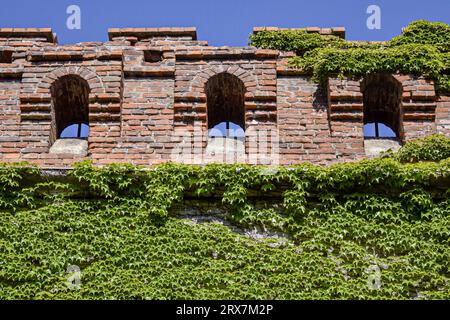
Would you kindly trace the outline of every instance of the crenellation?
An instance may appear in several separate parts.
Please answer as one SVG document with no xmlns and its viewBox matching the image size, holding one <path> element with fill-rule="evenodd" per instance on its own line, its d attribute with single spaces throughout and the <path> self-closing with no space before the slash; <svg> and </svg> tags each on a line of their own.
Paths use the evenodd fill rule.
<svg viewBox="0 0 450 320">
<path fill-rule="evenodd" d="M 309 74 L 288 65 L 288 60 L 294 53 L 248 47 L 209 46 L 207 41 L 197 40 L 196 28 L 126 28 L 109 30 L 109 41 L 59 45 L 51 29 L 0 29 L 0 161 L 27 161 L 46 167 L 63 167 L 88 158 L 98 166 L 121 161 L 147 166 L 169 161 L 203 164 L 210 162 L 239 162 L 290 165 L 306 161 L 321 164 L 358 160 L 372 155 L 371 144 L 378 148 L 382 141 L 373 143 L 364 137 L 364 126 L 373 121 L 387 124 L 397 133 L 397 139 L 389 145 L 402 144 L 409 140 L 435 133 L 450 135 L 450 96 L 437 94 L 433 80 L 407 74 L 380 74 L 349 78 L 330 77 L 326 86 L 314 82 Z M 345 28 L 306 28 L 308 32 L 345 37 Z M 274 27 L 256 27 L 254 33 L 266 29 L 282 30 Z M 71 140 L 58 142 L 67 135 Z"/>
</svg>

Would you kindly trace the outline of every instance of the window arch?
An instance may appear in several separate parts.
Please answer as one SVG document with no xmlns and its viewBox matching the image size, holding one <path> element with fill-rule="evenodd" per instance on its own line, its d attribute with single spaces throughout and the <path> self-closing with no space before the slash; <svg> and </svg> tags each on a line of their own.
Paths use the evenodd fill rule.
<svg viewBox="0 0 450 320">
<path fill-rule="evenodd" d="M 87 138 L 89 134 L 89 98 L 90 88 L 88 82 L 79 75 L 66 75 L 56 80 L 51 86 L 50 90 L 52 102 L 52 118 L 50 138 L 50 148 L 49 153 L 58 154 L 72 154 L 80 156 L 87 156 L 88 148 Z"/>
<path fill-rule="evenodd" d="M 364 112 L 364 134 L 366 138 L 395 138 L 400 139 L 402 135 L 401 110 L 402 86 L 391 74 L 374 74 L 366 77 L 362 83 L 361 88 L 363 94 Z"/>
<path fill-rule="evenodd" d="M 209 79 L 206 85 L 207 104 L 208 128 L 213 135 L 217 135 L 221 131 L 225 137 L 232 137 L 238 130 L 240 135 L 242 135 L 241 131 L 245 131 L 245 104 L 244 100 L 245 92 L 245 88 L 244 84 L 237 76 L 227 73 L 219 73 Z"/>
<path fill-rule="evenodd" d="M 401 112 L 402 86 L 391 74 L 374 74 L 366 76 L 361 85 L 361 90 L 363 94 L 364 122 L 364 147 L 366 155 L 370 157 L 375 157 L 388 150 L 397 150 L 401 147 L 402 131 L 402 117 Z"/>
<path fill-rule="evenodd" d="M 53 118 L 52 123 L 51 144 L 58 139 L 70 138 L 83 139 L 88 138 L 89 130 L 89 98 L 90 88 L 86 80 L 77 75 L 66 75 L 55 81 L 51 87 L 52 107 Z"/>
<path fill-rule="evenodd" d="M 241 162 L 245 153 L 245 85 L 237 76 L 227 73 L 220 73 L 211 77 L 207 82 L 205 86 L 205 90 L 207 98 L 207 114 L 208 136 L 207 154 L 212 154 L 218 161 L 229 162 Z M 217 159 L 217 155 L 222 158 Z"/>
</svg>

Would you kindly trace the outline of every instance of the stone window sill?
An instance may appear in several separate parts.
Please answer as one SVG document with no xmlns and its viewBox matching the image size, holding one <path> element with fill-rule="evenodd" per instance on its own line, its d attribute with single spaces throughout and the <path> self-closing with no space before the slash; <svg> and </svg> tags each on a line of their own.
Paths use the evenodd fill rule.
<svg viewBox="0 0 450 320">
<path fill-rule="evenodd" d="M 71 154 L 79 156 L 87 156 L 88 150 L 88 141 L 83 139 L 72 139 L 66 138 L 68 139 L 57 139 L 51 147 L 49 151 L 50 154 Z"/>
</svg>

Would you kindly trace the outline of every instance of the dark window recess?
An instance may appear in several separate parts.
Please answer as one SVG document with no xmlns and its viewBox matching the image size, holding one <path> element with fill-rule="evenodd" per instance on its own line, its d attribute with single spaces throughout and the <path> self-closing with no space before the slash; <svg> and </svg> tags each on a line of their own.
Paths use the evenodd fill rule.
<svg viewBox="0 0 450 320">
<path fill-rule="evenodd" d="M 13 53 L 12 51 L 8 51 L 4 50 L 6 51 L 0 51 L 0 63 L 9 64 L 13 63 L 12 62 L 12 57 Z"/>
<path fill-rule="evenodd" d="M 144 50 L 144 61 L 147 62 L 153 63 L 160 62 L 163 60 L 163 52 L 158 50 Z"/>
<path fill-rule="evenodd" d="M 52 102 L 52 110 L 53 116 L 51 130 L 51 145 L 56 139 L 65 138 L 77 138 L 84 139 L 88 137 L 89 131 L 89 97 L 90 89 L 87 81 L 76 75 L 69 75 L 60 78 L 54 82 L 51 88 Z"/>
<path fill-rule="evenodd" d="M 374 74 L 366 77 L 362 83 L 361 88 L 363 94 L 364 110 L 364 134 L 366 138 L 400 138 L 402 133 L 401 112 L 400 108 L 401 104 L 402 90 L 402 86 L 392 75 L 386 74 Z"/>
<path fill-rule="evenodd" d="M 205 89 L 207 96 L 208 129 L 217 129 L 213 132 L 223 132 L 225 136 L 229 136 L 231 132 L 239 132 L 239 135 L 243 135 L 243 131 L 245 130 L 245 102 L 244 98 L 245 94 L 245 87 L 242 81 L 237 77 L 231 74 L 225 73 L 220 73 L 210 78 L 207 83 Z"/>
</svg>

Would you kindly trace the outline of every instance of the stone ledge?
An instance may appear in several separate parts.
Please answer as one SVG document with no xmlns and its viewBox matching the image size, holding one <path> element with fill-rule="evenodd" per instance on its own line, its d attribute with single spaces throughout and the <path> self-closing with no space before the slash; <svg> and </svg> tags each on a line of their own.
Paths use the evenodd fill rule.
<svg viewBox="0 0 450 320">
<path fill-rule="evenodd" d="M 191 48 L 176 48 L 175 53 L 177 59 L 190 60 L 213 59 L 274 59 L 278 58 L 279 54 L 279 50 L 261 49 L 257 49 L 253 47 L 232 47 L 225 46 L 221 47 L 217 47 Z"/>
<path fill-rule="evenodd" d="M 53 43 L 57 43 L 57 38 L 55 33 L 53 33 L 51 28 L 0 28 L 0 38 L 45 38 L 47 42 Z"/>
<path fill-rule="evenodd" d="M 177 27 L 173 28 L 110 28 L 108 31 L 110 41 L 117 37 L 135 37 L 139 40 L 151 38 L 156 37 L 190 37 L 194 40 L 197 40 L 197 33 L 195 27 Z"/>
<path fill-rule="evenodd" d="M 369 139 L 366 138 L 364 141 L 365 153 L 368 157 L 372 158 L 373 157 L 377 157 L 383 152 L 390 150 L 394 151 L 398 151 L 400 149 L 401 145 L 401 144 L 398 140 L 385 138 Z"/>
<path fill-rule="evenodd" d="M 86 156 L 88 148 L 88 141 L 81 139 L 57 139 L 54 143 L 50 148 L 49 153 L 54 154 L 71 154 L 79 156 Z"/>
</svg>

